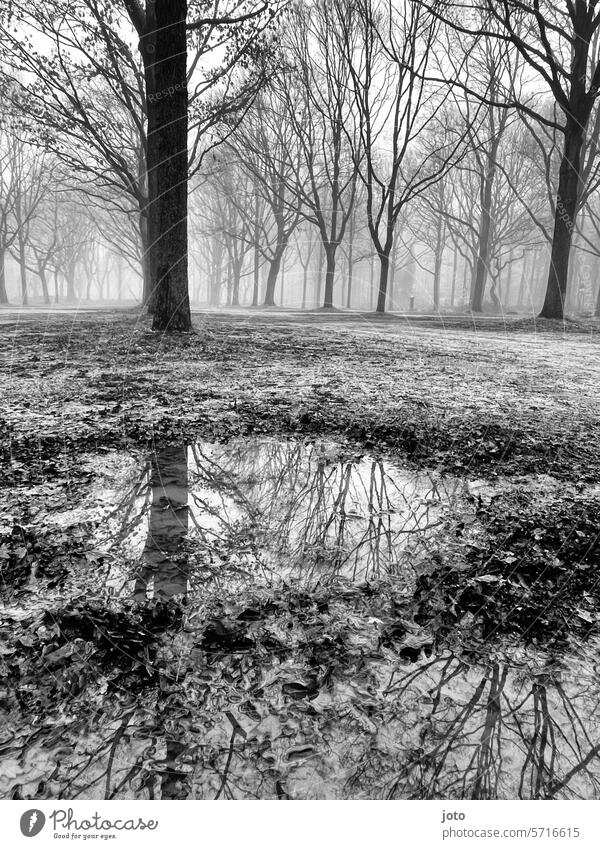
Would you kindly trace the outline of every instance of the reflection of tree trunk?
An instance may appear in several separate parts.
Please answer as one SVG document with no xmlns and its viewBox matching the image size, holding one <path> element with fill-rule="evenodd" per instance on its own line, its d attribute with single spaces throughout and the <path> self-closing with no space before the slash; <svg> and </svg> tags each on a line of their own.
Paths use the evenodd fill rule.
<svg viewBox="0 0 600 849">
<path fill-rule="evenodd" d="M 186 745 L 176 740 L 166 738 L 166 769 L 163 775 L 161 783 L 161 793 L 162 799 L 180 800 L 188 798 L 189 793 L 189 789 L 187 785 L 187 775 L 178 767 L 177 762 L 186 749 Z"/>
<path fill-rule="evenodd" d="M 144 551 L 144 566 L 136 581 L 135 596 L 139 601 L 145 599 L 149 583 L 154 578 L 154 598 L 166 599 L 187 592 L 187 568 L 184 555 L 181 550 L 188 530 L 187 449 L 182 446 L 159 449 L 152 457 L 150 483 L 152 495 L 148 536 Z"/>
<path fill-rule="evenodd" d="M 156 450 L 151 459 L 150 486 L 152 493 L 148 534 L 143 556 L 144 566 L 136 581 L 134 596 L 139 601 L 145 601 L 149 582 L 154 581 L 154 598 L 163 601 L 177 595 L 186 595 L 188 575 L 186 557 L 182 549 L 188 530 L 188 495 L 187 450 L 186 446 L 169 447 Z M 180 768 L 181 758 L 187 746 L 174 736 L 178 733 L 176 722 L 171 733 L 164 727 L 166 746 L 165 766 L 161 780 L 161 798 L 166 799 L 185 799 L 190 794 L 186 773 Z M 165 727 L 167 718 L 163 709 L 159 709 L 157 720 Z"/>
</svg>

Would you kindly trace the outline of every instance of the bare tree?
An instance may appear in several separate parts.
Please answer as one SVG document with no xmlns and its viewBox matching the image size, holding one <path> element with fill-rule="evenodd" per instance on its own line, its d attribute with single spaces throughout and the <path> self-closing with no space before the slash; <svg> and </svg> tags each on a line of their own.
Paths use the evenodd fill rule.
<svg viewBox="0 0 600 849">
<path fill-rule="evenodd" d="M 445 0 L 421 4 L 461 34 L 476 40 L 487 39 L 507 44 L 528 67 L 532 80 L 543 86 L 544 92 L 552 96 L 557 113 L 550 116 L 529 97 L 513 92 L 512 97 L 495 102 L 491 97 L 486 98 L 490 104 L 518 109 L 525 116 L 557 132 L 563 138 L 556 196 L 550 265 L 546 294 L 541 314 L 544 318 L 563 319 L 567 292 L 569 262 L 584 179 L 582 156 L 600 85 L 600 57 L 598 36 L 600 21 L 596 0 L 565 0 L 549 3 L 526 3 L 521 0 L 475 0 L 457 3 Z M 464 79 L 455 78 L 451 84 L 475 95 Z"/>
<path fill-rule="evenodd" d="M 359 173 L 365 186 L 368 227 L 380 264 L 377 312 L 385 312 L 392 249 L 396 222 L 404 207 L 442 177 L 455 160 L 463 139 L 453 139 L 451 143 L 433 151 L 421 151 L 418 138 L 436 118 L 447 97 L 447 85 L 429 83 L 426 73 L 433 58 L 433 48 L 439 27 L 434 17 L 423 7 L 408 0 L 354 0 L 350 3 L 334 0 L 337 14 L 338 49 L 343 52 L 349 67 L 354 106 L 358 116 L 360 145 L 364 158 L 355 149 L 355 159 L 361 161 Z"/>
</svg>

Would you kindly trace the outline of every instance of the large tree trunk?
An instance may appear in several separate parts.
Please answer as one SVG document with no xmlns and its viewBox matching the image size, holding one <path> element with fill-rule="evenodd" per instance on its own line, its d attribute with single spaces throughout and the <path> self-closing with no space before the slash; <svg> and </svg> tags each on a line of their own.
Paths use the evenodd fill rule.
<svg viewBox="0 0 600 849">
<path fill-rule="evenodd" d="M 275 306 L 275 293 L 277 280 L 279 275 L 283 256 L 283 251 L 278 251 L 270 262 L 265 295 L 264 306 Z"/>
<path fill-rule="evenodd" d="M 380 253 L 380 271 L 379 286 L 376 313 L 385 313 L 386 309 L 387 292 L 389 275 L 390 261 L 390 251 Z"/>
<path fill-rule="evenodd" d="M 568 119 L 565 133 L 565 144 L 560 170 L 556 204 L 554 230 L 548 281 L 544 303 L 541 312 L 541 317 L 552 319 L 563 319 L 568 280 L 569 261 L 577 213 L 581 159 L 584 131 L 576 121 Z"/>
<path fill-rule="evenodd" d="M 336 260 L 336 245 L 329 244 L 324 246 L 326 261 L 325 284 L 324 302 L 323 305 L 324 308 L 333 308 L 333 295 L 335 278 Z"/>
<path fill-rule="evenodd" d="M 146 7 L 155 9 L 153 92 L 152 99 L 148 98 L 149 114 L 148 171 L 155 179 L 149 178 L 150 202 L 154 212 L 150 216 L 149 236 L 152 241 L 154 224 L 156 228 L 155 247 L 151 251 L 151 258 L 156 258 L 155 272 L 156 276 L 153 329 L 157 331 L 190 331 L 192 326 L 189 301 L 187 237 L 188 126 L 187 56 L 186 24 L 187 0 L 157 0 Z"/>
<path fill-rule="evenodd" d="M 318 309 L 321 303 L 321 296 L 322 282 L 323 270 L 325 262 L 325 255 L 322 240 L 319 245 L 319 256 L 318 269 L 316 283 L 316 296 L 315 305 Z"/>
</svg>

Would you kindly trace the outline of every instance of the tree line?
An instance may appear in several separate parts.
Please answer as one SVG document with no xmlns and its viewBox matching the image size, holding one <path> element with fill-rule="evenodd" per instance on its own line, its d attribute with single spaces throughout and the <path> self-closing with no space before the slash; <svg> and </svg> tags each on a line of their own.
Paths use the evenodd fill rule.
<svg viewBox="0 0 600 849">
<path fill-rule="evenodd" d="M 476 312 L 522 305 L 536 273 L 542 316 L 560 320 L 568 309 L 598 309 L 598 93 L 600 89 L 600 13 L 592 0 L 524 3 L 519 0 L 275 0 L 51 0 L 44 2 L 0 2 L 1 81 L 4 103 L 0 144 L 0 301 L 5 301 L 4 256 L 15 255 L 24 303 L 27 299 L 27 272 L 35 273 L 48 300 L 50 272 L 69 281 L 69 276 L 94 273 L 93 260 L 110 276 L 113 253 L 139 274 L 144 302 L 158 331 L 190 330 L 190 290 L 211 303 L 274 305 L 281 297 L 286 266 L 292 267 L 300 305 L 351 306 L 365 296 L 366 282 L 354 272 L 368 264 L 368 305 L 381 313 L 410 298 L 417 267 L 431 280 L 431 308 L 466 307 Z M 102 245 L 104 261 L 84 258 L 86 244 Z"/>
</svg>

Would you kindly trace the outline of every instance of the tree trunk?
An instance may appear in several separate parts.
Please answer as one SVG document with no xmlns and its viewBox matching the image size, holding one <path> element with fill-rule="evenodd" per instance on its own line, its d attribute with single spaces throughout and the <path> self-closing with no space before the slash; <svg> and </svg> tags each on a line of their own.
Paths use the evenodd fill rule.
<svg viewBox="0 0 600 849">
<path fill-rule="evenodd" d="M 154 307 L 155 283 L 153 272 L 155 265 L 155 257 L 152 251 L 149 235 L 150 228 L 148 218 L 148 214 L 146 214 L 140 228 L 142 247 L 142 256 L 141 260 L 142 276 L 142 305 L 147 308 L 148 312 L 152 314 Z"/>
<path fill-rule="evenodd" d="M 451 290 L 450 307 L 453 308 L 455 304 L 456 290 L 457 279 L 458 263 L 458 251 L 455 245 L 453 255 L 453 262 L 452 279 Z"/>
<path fill-rule="evenodd" d="M 385 313 L 386 307 L 387 292 L 389 273 L 390 262 L 389 251 L 380 253 L 380 272 L 378 296 L 376 311 L 378 313 Z"/>
<path fill-rule="evenodd" d="M 388 296 L 387 298 L 392 311 L 396 308 L 395 299 L 395 289 L 397 270 L 397 256 L 398 244 L 397 240 L 394 240 L 393 248 L 391 252 L 388 291 Z"/>
<path fill-rule="evenodd" d="M 255 218 L 254 241 L 254 264 L 253 293 L 252 306 L 256 308 L 259 304 L 260 290 L 260 251 L 259 247 L 260 237 L 260 226 L 259 222 L 260 208 L 258 192 L 255 199 Z"/>
<path fill-rule="evenodd" d="M 67 284 L 67 289 L 66 298 L 67 302 L 71 303 L 76 300 L 75 283 L 75 267 L 69 267 L 66 274 Z"/>
<path fill-rule="evenodd" d="M 351 310 L 352 299 L 353 277 L 354 253 L 354 243 L 355 221 L 355 217 L 353 212 L 350 221 L 349 239 L 348 258 L 348 271 L 347 290 L 346 307 Z"/>
<path fill-rule="evenodd" d="M 233 280 L 231 304 L 234 308 L 240 306 L 240 292 L 241 272 L 242 260 L 238 259 L 233 261 L 232 266 Z"/>
<path fill-rule="evenodd" d="M 511 255 L 508 262 L 507 269 L 507 278 L 505 298 L 504 297 L 505 305 L 505 309 L 510 309 L 511 305 L 512 287 L 513 277 L 514 257 Z"/>
<path fill-rule="evenodd" d="M 321 303 L 321 295 L 322 281 L 323 269 L 325 261 L 325 256 L 323 243 L 320 241 L 319 254 L 319 261 L 317 278 L 316 283 L 316 301 L 315 305 L 318 309 Z"/>
<path fill-rule="evenodd" d="M 303 266 L 303 277 L 302 300 L 302 307 L 301 305 L 302 311 L 306 309 L 307 290 L 308 278 L 308 261 L 307 264 Z"/>
<path fill-rule="evenodd" d="M 325 290 L 323 308 L 333 308 L 333 294 L 335 278 L 336 258 L 336 245 L 329 244 L 324 246 L 326 261 L 325 286 Z"/>
<path fill-rule="evenodd" d="M 51 303 L 45 267 L 40 266 L 38 272 L 41 283 L 44 304 L 48 305 Z"/>
<path fill-rule="evenodd" d="M 285 285 L 285 277 L 286 271 L 285 260 L 285 256 L 282 257 L 280 276 L 280 298 L 279 300 L 280 306 L 283 306 L 284 301 Z"/>
<path fill-rule="evenodd" d="M 281 266 L 284 250 L 278 249 L 270 263 L 266 287 L 264 306 L 275 306 L 275 289 Z"/>
<path fill-rule="evenodd" d="M 0 304 L 9 304 L 6 288 L 6 278 L 5 257 L 6 253 L 4 249 L 0 249 Z"/>
<path fill-rule="evenodd" d="M 545 298 L 540 317 L 563 320 L 568 280 L 569 261 L 578 206 L 581 157 L 584 134 L 582 127 L 573 119 L 568 119 L 565 131 L 565 145 L 560 169 L 556 205 L 554 230 L 549 274 Z"/>
<path fill-rule="evenodd" d="M 27 271 L 26 264 L 25 247 L 25 243 L 20 230 L 18 242 L 19 250 L 19 263 L 20 277 L 22 301 L 22 305 L 28 305 Z"/>
<path fill-rule="evenodd" d="M 477 255 L 474 270 L 471 298 L 471 311 L 479 313 L 483 311 L 483 303 L 489 264 L 491 225 L 491 209 L 495 171 L 495 163 L 489 156 L 486 173 L 483 178 L 483 184 L 481 194 L 482 204 L 481 217 L 479 225 Z"/>
<path fill-rule="evenodd" d="M 189 301 L 187 236 L 188 128 L 187 47 L 186 30 L 187 0 L 157 0 L 146 5 L 155 9 L 153 96 L 149 108 L 149 123 L 152 140 L 148 145 L 153 157 L 148 164 L 150 173 L 155 174 L 155 181 L 149 180 L 151 203 L 155 211 L 156 237 L 156 278 L 153 329 L 161 332 L 190 331 L 192 327 Z"/>
</svg>

